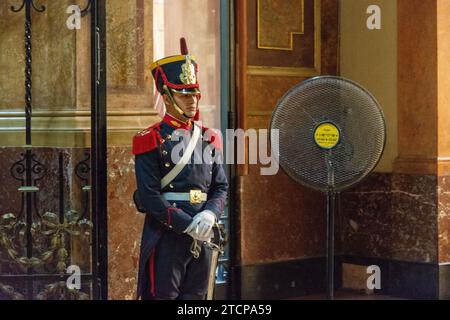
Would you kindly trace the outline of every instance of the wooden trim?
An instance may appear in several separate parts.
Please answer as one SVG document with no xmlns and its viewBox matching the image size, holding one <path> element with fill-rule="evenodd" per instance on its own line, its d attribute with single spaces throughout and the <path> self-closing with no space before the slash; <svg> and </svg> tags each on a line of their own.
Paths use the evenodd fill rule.
<svg viewBox="0 0 450 320">
<path fill-rule="evenodd" d="M 450 159 L 440 158 L 422 158 L 402 157 L 398 157 L 394 162 L 394 173 L 411 174 L 431 175 L 446 176 L 450 176 Z"/>
<path fill-rule="evenodd" d="M 236 0 L 236 28 L 237 32 L 236 43 L 236 51 L 237 55 L 236 60 L 236 72 L 237 76 L 236 87 L 237 111 L 236 109 L 237 119 L 237 128 L 245 130 L 247 129 L 247 87 L 248 50 L 247 48 L 248 36 L 247 24 L 248 20 L 247 14 L 248 16 L 247 0 Z M 248 163 L 241 165 L 237 165 L 237 175 L 240 176 L 248 175 Z M 247 154 L 247 142 L 245 149 Z"/>
<path fill-rule="evenodd" d="M 320 61 L 314 63 L 319 66 L 312 68 L 298 68 L 278 67 L 256 66 L 249 66 L 248 74 L 255 76 L 270 76 L 299 77 L 314 77 L 320 75 Z M 315 55 L 316 57 L 316 52 Z"/>
</svg>

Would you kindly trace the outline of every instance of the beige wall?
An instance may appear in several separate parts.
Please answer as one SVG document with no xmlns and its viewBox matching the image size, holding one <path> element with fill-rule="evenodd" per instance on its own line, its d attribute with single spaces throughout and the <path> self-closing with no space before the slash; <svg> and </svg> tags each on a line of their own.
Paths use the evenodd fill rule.
<svg viewBox="0 0 450 320">
<path fill-rule="evenodd" d="M 381 105 L 385 114 L 388 134 L 385 152 L 376 170 L 378 172 L 392 172 L 393 162 L 398 155 L 397 138 L 397 0 L 341 0 L 340 25 L 341 40 L 340 47 L 340 61 L 341 75 L 359 83 L 368 89 L 377 99 Z M 369 30 L 366 26 L 366 21 L 369 16 L 366 12 L 369 5 L 378 5 L 381 9 L 381 17 L 382 21 L 381 30 Z"/>
</svg>

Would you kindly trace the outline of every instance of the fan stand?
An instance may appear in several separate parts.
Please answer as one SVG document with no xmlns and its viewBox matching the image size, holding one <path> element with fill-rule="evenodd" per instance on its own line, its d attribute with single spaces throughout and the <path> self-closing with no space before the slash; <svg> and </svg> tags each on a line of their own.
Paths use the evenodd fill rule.
<svg viewBox="0 0 450 320">
<path fill-rule="evenodd" d="M 326 156 L 326 160 L 328 176 L 327 204 L 327 227 L 326 234 L 327 240 L 326 245 L 327 249 L 326 260 L 326 264 L 327 298 L 329 300 L 334 300 L 334 206 L 335 200 L 334 179 L 334 170 L 331 162 L 328 158 L 329 155 L 331 158 L 331 150 L 329 150 L 329 154 Z"/>
</svg>

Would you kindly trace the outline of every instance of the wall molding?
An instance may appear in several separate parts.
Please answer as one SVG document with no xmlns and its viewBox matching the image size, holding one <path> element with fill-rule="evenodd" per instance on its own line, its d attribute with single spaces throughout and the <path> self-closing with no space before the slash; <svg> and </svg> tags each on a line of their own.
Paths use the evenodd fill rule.
<svg viewBox="0 0 450 320">
<path fill-rule="evenodd" d="M 450 159 L 437 157 L 435 158 L 425 158 L 401 157 L 401 156 L 394 160 L 394 173 L 411 174 L 429 175 L 446 176 L 450 176 Z"/>
<path fill-rule="evenodd" d="M 32 131 L 33 145 L 37 146 L 66 147 L 84 147 L 90 145 L 91 122 L 91 112 L 87 110 L 59 110 L 57 111 L 37 111 L 33 112 L 32 121 Z M 133 135 L 138 131 L 143 129 L 160 120 L 156 111 L 152 110 L 136 110 L 122 111 L 112 110 L 107 112 L 108 138 L 108 146 L 127 146 L 131 145 Z M 0 135 L 2 142 L 2 146 L 23 146 L 25 139 L 25 113 L 17 111 L 4 111 L 0 113 Z"/>
</svg>

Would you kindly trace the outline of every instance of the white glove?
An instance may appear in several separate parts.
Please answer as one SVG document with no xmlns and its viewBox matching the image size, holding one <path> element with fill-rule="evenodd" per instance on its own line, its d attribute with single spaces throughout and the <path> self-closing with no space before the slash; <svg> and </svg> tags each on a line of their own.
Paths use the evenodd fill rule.
<svg viewBox="0 0 450 320">
<path fill-rule="evenodd" d="M 195 239 L 203 241 L 209 241 L 212 236 L 212 228 L 216 221 L 216 215 L 212 211 L 208 210 L 203 210 L 205 211 L 200 212 L 196 215 L 191 223 L 188 227 L 184 232 L 188 234 Z"/>
<path fill-rule="evenodd" d="M 201 237 L 205 237 L 210 236 L 212 232 L 212 228 L 214 225 L 216 221 L 216 217 L 214 213 L 212 211 L 208 210 L 204 210 L 196 215 L 193 219 L 198 221 L 199 231 L 199 233 Z"/>
<path fill-rule="evenodd" d="M 212 230 L 211 233 L 204 237 L 201 236 L 199 232 L 200 228 L 199 230 L 198 222 L 194 220 L 191 223 L 184 232 L 185 233 L 192 237 L 193 239 L 204 242 L 210 241 L 212 237 Z"/>
</svg>

